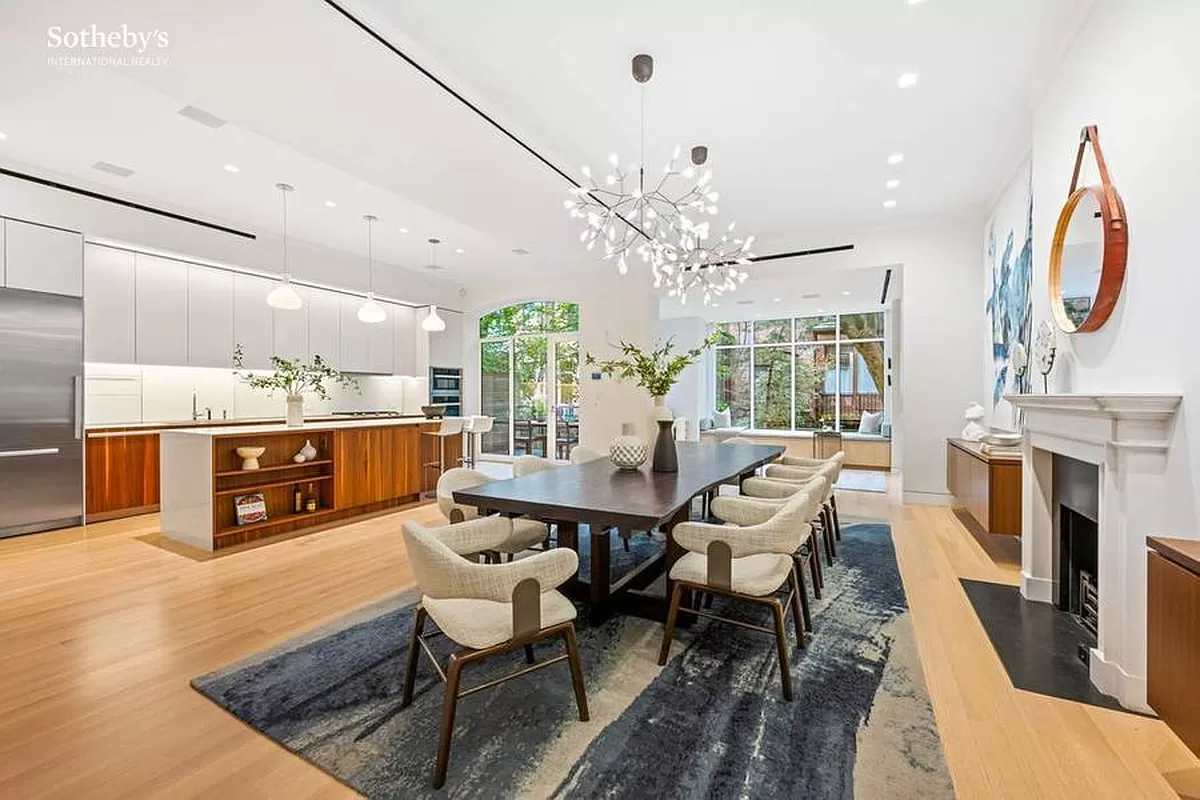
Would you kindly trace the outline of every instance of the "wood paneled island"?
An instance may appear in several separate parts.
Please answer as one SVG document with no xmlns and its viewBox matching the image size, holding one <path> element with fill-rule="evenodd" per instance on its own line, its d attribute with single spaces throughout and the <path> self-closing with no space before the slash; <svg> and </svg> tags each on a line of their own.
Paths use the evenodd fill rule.
<svg viewBox="0 0 1200 800">
<path fill-rule="evenodd" d="M 276 425 L 201 428 L 163 431 L 160 435 L 162 533 L 168 538 L 210 551 L 306 528 L 310 528 L 414 502 L 435 485 L 437 476 L 421 466 L 436 458 L 437 437 L 422 435 L 439 429 L 440 422 L 421 419 L 393 419 L 310 424 L 299 428 Z M 237 499 L 261 495 L 267 518 L 239 524 L 236 508 Z M 257 470 L 245 470 L 236 449 L 246 447 L 265 447 Z M 309 441 L 317 452 L 315 458 L 298 464 L 292 458 Z M 461 436 L 446 440 L 446 453 L 461 453 Z M 301 510 L 295 510 L 295 492 L 302 495 Z M 447 467 L 456 466 L 459 460 L 448 458 Z"/>
</svg>

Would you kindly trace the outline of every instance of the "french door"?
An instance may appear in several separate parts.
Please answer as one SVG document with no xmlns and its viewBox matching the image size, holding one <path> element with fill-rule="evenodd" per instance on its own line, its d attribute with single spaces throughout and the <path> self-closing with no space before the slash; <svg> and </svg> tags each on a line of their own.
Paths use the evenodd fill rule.
<svg viewBox="0 0 1200 800">
<path fill-rule="evenodd" d="M 482 437 L 482 453 L 515 456 L 529 454 L 550 458 L 566 458 L 572 445 L 578 441 L 579 409 L 579 342 L 576 334 L 535 334 L 485 340 L 481 342 L 480 374 L 480 412 L 495 419 L 492 431 Z"/>
</svg>

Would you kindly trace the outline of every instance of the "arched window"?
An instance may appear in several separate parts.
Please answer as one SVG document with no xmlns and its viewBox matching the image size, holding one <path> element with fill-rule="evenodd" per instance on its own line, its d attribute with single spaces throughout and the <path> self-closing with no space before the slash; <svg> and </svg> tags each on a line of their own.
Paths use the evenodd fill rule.
<svg viewBox="0 0 1200 800">
<path fill-rule="evenodd" d="M 578 442 L 579 408 L 579 378 L 578 303 L 537 301 L 511 305 L 486 314 L 480 320 L 480 412 L 495 419 L 493 430 L 482 437 L 482 453 L 501 455 L 532 455 L 566 458 L 571 447 Z"/>
</svg>

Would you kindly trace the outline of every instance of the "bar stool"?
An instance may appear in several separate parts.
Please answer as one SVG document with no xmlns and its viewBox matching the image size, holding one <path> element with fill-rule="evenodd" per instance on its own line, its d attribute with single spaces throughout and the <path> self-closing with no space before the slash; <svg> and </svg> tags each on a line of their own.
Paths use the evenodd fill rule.
<svg viewBox="0 0 1200 800">
<path fill-rule="evenodd" d="M 477 415 L 466 418 L 463 430 L 467 434 L 466 447 L 466 454 L 462 465 L 473 468 L 476 463 L 476 454 L 482 443 L 480 437 L 494 428 L 494 418 L 486 416 Z"/>
<path fill-rule="evenodd" d="M 433 482 L 435 486 L 438 479 L 447 468 L 457 466 L 461 458 L 461 453 L 454 463 L 447 465 L 446 461 L 445 446 L 446 439 L 462 433 L 464 428 L 464 417 L 444 417 L 437 431 L 422 431 L 423 436 L 436 437 L 438 460 L 423 462 L 423 471 L 436 470 L 436 476 Z M 436 488 L 422 491 L 422 497 L 431 498 L 436 496 Z M 424 453 L 424 446 L 421 451 Z"/>
</svg>

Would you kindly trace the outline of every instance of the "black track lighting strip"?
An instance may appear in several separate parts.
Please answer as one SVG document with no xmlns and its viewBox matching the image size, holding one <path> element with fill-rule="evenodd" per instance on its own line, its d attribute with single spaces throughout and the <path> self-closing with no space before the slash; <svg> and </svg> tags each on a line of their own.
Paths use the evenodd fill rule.
<svg viewBox="0 0 1200 800">
<path fill-rule="evenodd" d="M 251 240 L 258 239 L 255 234 L 214 223 L 190 217 L 154 207 L 32 175 L 15 171 L 0 167 L 0 175 L 26 181 L 57 190 L 62 191 L 144 212 Z"/>
<path fill-rule="evenodd" d="M 788 258 L 818 255 L 840 252 L 851 251 L 855 249 L 854 244 L 844 244 L 846 245 L 831 246 L 827 247 L 777 253 L 755 256 L 749 260 L 753 263 L 757 263 Z"/>
</svg>

